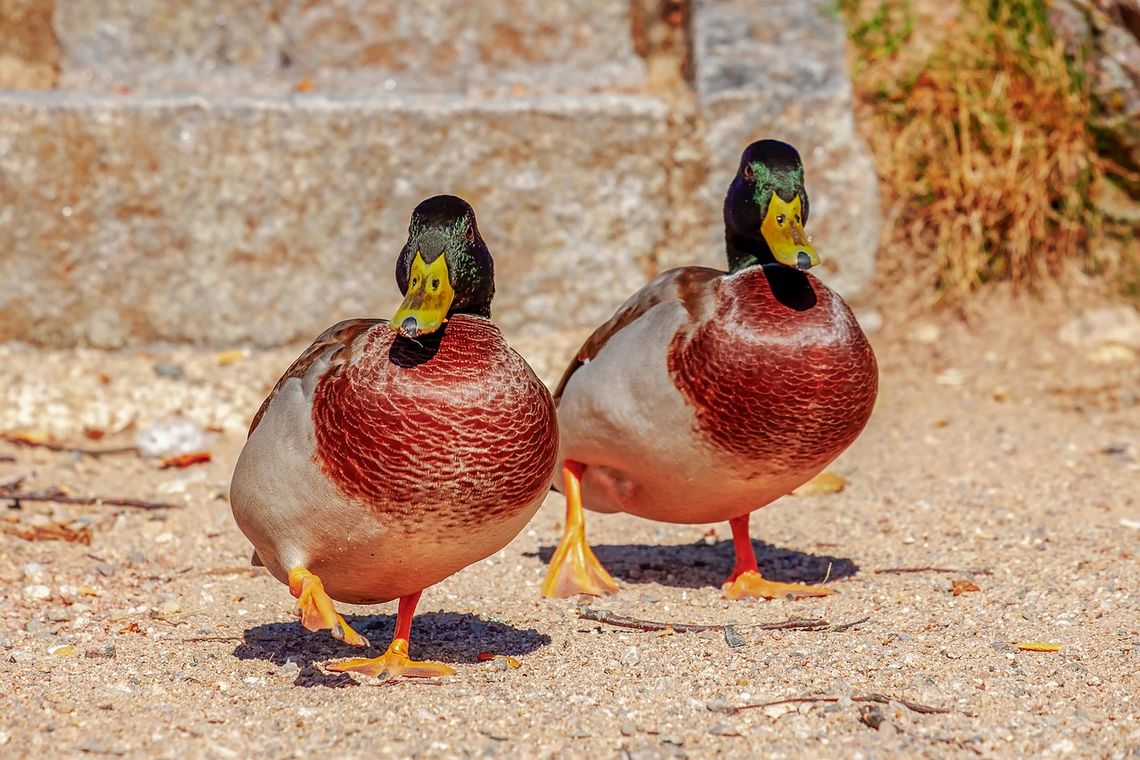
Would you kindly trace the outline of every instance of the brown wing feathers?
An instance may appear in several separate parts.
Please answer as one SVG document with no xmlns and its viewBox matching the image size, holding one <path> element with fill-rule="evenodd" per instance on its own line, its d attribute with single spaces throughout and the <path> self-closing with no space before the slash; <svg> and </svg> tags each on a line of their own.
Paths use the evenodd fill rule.
<svg viewBox="0 0 1140 760">
<path fill-rule="evenodd" d="M 725 273 L 711 268 L 693 266 L 672 269 L 662 273 L 627 300 L 609 320 L 596 329 L 579 350 L 574 361 L 567 367 L 553 395 L 557 404 L 571 376 L 588 361 L 597 356 L 609 340 L 622 329 L 641 317 L 656 305 L 671 300 L 681 300 L 694 321 L 701 310 L 701 303 L 708 292 L 707 285 Z"/>
<path fill-rule="evenodd" d="M 255 415 L 249 428 L 248 435 L 252 434 L 259 424 L 273 399 L 287 380 L 296 377 L 302 377 L 311 367 L 315 361 L 329 349 L 339 345 L 342 350 L 347 349 L 358 336 L 375 325 L 385 321 L 376 319 L 351 319 L 339 322 L 326 330 L 298 357 L 278 381 Z"/>
</svg>

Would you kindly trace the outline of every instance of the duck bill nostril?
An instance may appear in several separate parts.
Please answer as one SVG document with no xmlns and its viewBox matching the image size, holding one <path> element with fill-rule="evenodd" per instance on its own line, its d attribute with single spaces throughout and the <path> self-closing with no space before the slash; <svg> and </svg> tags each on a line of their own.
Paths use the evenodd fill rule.
<svg viewBox="0 0 1140 760">
<path fill-rule="evenodd" d="M 399 324 L 399 332 L 400 332 L 407 337 L 416 337 L 419 331 L 418 321 L 412 316 L 408 316 Z"/>
</svg>

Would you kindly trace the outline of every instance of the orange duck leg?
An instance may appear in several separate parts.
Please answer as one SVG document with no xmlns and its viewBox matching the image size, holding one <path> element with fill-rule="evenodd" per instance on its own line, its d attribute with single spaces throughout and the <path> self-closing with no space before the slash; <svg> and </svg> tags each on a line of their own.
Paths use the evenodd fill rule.
<svg viewBox="0 0 1140 760">
<path fill-rule="evenodd" d="M 327 670 L 339 672 L 352 671 L 389 680 L 405 677 L 439 677 L 453 675 L 456 671 L 443 663 L 427 661 L 413 661 L 409 655 L 409 642 L 412 619 L 422 591 L 400 598 L 399 603 L 396 628 L 393 640 L 384 654 L 374 658 L 356 658 L 332 663 L 326 666 Z"/>
<path fill-rule="evenodd" d="M 330 630 L 334 637 L 354 647 L 365 647 L 369 645 L 368 640 L 351 628 L 341 615 L 336 612 L 333 601 L 327 594 L 320 579 L 304 567 L 294 567 L 289 572 L 288 576 L 290 592 L 297 600 L 295 611 L 303 626 L 310 631 Z"/>
<path fill-rule="evenodd" d="M 542 595 L 547 598 L 562 598 L 578 594 L 601 596 L 618 590 L 617 583 L 596 557 L 586 541 L 580 481 L 586 465 L 568 460 L 564 463 L 563 470 L 567 508 L 564 534 L 551 560 L 542 588 Z"/>
<path fill-rule="evenodd" d="M 773 599 L 791 595 L 796 598 L 826 596 L 835 593 L 825 587 L 777 582 L 764 579 L 759 572 L 754 550 L 749 533 L 750 513 L 730 520 L 736 560 L 734 570 L 723 585 L 726 598 L 733 600 L 749 597 Z"/>
</svg>

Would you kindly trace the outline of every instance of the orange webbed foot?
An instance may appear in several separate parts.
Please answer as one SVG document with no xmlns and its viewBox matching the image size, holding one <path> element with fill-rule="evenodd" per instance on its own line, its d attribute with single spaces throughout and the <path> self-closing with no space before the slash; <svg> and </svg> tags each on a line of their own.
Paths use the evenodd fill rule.
<svg viewBox="0 0 1140 760">
<path fill-rule="evenodd" d="M 565 531 L 550 563 L 541 591 L 545 598 L 563 598 L 579 594 L 599 596 L 619 591 L 616 582 L 596 557 L 586 541 L 580 482 L 585 466 L 577 462 L 567 461 L 563 467 L 567 506 Z"/>
<path fill-rule="evenodd" d="M 326 666 L 328 670 L 336 672 L 356 672 L 386 680 L 392 680 L 405 677 L 422 678 L 444 677 L 455 674 L 454 669 L 440 662 L 424 661 L 413 661 L 408 654 L 408 642 L 404 639 L 395 639 L 383 655 L 373 658 L 355 658 L 332 663 Z"/>
<path fill-rule="evenodd" d="M 828 596 L 836 593 L 825 587 L 771 581 L 763 578 L 759 572 L 750 570 L 730 578 L 724 585 L 725 597 L 731 600 L 738 600 L 744 598 L 764 598 L 768 599 L 783 598 L 790 595 L 795 598 Z"/>
<path fill-rule="evenodd" d="M 370 641 L 355 631 L 336 610 L 332 600 L 327 594 L 320 579 L 305 568 L 297 567 L 289 571 L 289 585 L 291 593 L 298 599 L 294 611 L 300 619 L 301 624 L 309 631 L 330 630 L 333 637 L 355 647 L 367 647 Z"/>
<path fill-rule="evenodd" d="M 596 557 L 585 540 L 584 531 L 569 529 L 564 535 L 551 560 L 546 577 L 542 586 L 542 596 L 549 598 L 563 598 L 579 594 L 599 596 L 618 591 L 617 583 Z"/>
</svg>

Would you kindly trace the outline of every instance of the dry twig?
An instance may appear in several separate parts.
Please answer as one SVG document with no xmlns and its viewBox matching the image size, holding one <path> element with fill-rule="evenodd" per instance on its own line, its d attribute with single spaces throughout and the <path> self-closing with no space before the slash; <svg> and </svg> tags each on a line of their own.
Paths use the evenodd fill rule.
<svg viewBox="0 0 1140 760">
<path fill-rule="evenodd" d="M 791 619 L 770 623 L 740 624 L 736 623 L 714 624 L 669 623 L 640 619 L 588 607 L 583 607 L 578 610 L 580 618 L 610 625 L 646 631 L 661 631 L 670 630 L 676 633 L 688 633 L 715 630 L 721 631 L 730 626 L 735 629 L 829 631 L 843 631 L 862 623 L 870 618 L 865 618 L 847 623 L 833 626 L 826 620 L 821 618 L 809 619 Z"/>
<path fill-rule="evenodd" d="M 866 695 L 850 697 L 851 702 L 867 702 L 883 704 L 894 702 L 899 704 L 914 712 L 921 714 L 947 714 L 953 711 L 949 709 L 925 705 L 903 699 L 890 697 L 879 694 Z M 755 703 L 726 708 L 726 712 L 734 714 L 745 710 L 760 709 L 787 704 L 814 703 L 834 703 L 839 702 L 841 698 L 819 696 L 817 697 L 802 697 L 779 700 L 763 703 Z"/>
<path fill-rule="evenodd" d="M 165 502 L 151 501 L 129 498 L 94 496 L 89 497 L 69 495 L 57 489 L 50 491 L 26 492 L 0 488 L 0 500 L 8 500 L 18 504 L 22 502 L 46 502 L 75 505 L 116 506 L 148 510 L 175 509 L 178 505 Z"/>
<path fill-rule="evenodd" d="M 958 568 L 927 566 L 919 567 L 904 567 L 878 568 L 873 571 L 876 574 L 904 574 L 930 572 L 966 574 L 973 575 L 992 575 L 992 570 L 988 568 L 971 569 L 967 568 Z"/>
<path fill-rule="evenodd" d="M 139 450 L 137 446 L 95 449 L 68 446 L 46 441 L 40 441 L 18 435 L 6 434 L 0 434 L 0 439 L 17 446 L 26 447 L 43 448 L 55 452 L 76 454 L 96 458 L 113 455 L 138 454 Z"/>
</svg>

